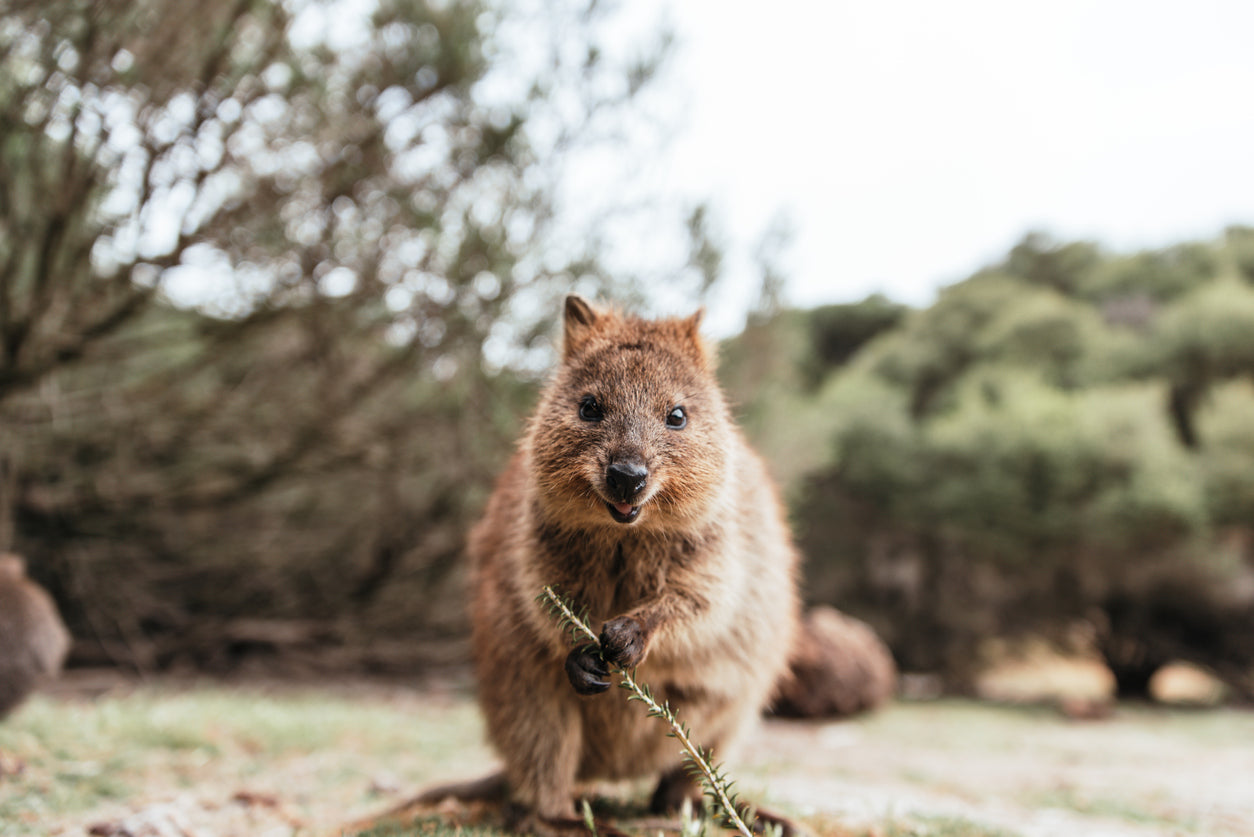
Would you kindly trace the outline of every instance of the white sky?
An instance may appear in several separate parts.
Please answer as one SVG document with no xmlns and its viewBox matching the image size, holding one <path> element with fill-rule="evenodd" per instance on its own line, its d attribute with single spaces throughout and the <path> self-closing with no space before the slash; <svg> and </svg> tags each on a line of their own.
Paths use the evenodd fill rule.
<svg viewBox="0 0 1254 837">
<path fill-rule="evenodd" d="M 762 231 L 782 211 L 796 233 L 787 261 L 790 302 L 803 305 L 856 300 L 876 291 L 913 305 L 929 303 L 936 289 L 1003 255 L 1027 230 L 1039 229 L 1064 238 L 1087 237 L 1118 250 L 1217 236 L 1227 223 L 1254 223 L 1254 3 L 1247 0 L 1053 0 L 1049 2 L 878 0 L 836 3 L 792 0 L 753 5 L 722 0 L 686 0 L 664 6 L 680 37 L 680 49 L 664 83 L 679 104 L 682 131 L 656 166 L 671 191 L 710 198 L 729 240 L 729 287 L 713 314 L 735 316 L 757 293 L 751 254 Z"/>
</svg>

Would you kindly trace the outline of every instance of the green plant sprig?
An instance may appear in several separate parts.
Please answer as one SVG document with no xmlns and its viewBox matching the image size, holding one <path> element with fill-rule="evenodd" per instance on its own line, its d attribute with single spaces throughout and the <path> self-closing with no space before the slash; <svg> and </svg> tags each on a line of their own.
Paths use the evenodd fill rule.
<svg viewBox="0 0 1254 837">
<path fill-rule="evenodd" d="M 636 700 L 646 705 L 649 716 L 661 719 L 670 725 L 669 735 L 677 740 L 682 748 L 689 772 L 703 784 L 706 793 L 720 814 L 719 821 L 722 826 L 736 831 L 745 837 L 753 837 L 753 832 L 740 813 L 747 808 L 741 804 L 732 788 L 733 784 L 722 771 L 720 766 L 712 763 L 710 750 L 704 751 L 691 740 L 689 729 L 677 719 L 668 702 L 659 703 L 653 696 L 648 686 L 637 681 L 632 671 L 606 661 L 612 672 L 620 674 L 620 686 L 630 691 L 629 700 Z M 587 610 L 578 615 L 571 602 L 555 592 L 551 586 L 546 585 L 538 600 L 546 603 L 562 628 L 570 632 L 572 640 L 577 643 L 583 637 L 599 647 L 599 639 L 589 627 Z"/>
</svg>

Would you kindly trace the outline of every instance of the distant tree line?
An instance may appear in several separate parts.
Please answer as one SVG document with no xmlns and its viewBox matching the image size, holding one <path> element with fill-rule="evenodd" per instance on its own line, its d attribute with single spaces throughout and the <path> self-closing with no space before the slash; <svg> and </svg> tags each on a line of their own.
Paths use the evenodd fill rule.
<svg viewBox="0 0 1254 837">
<path fill-rule="evenodd" d="M 1153 673 L 1170 661 L 1189 661 L 1216 672 L 1239 697 L 1254 698 L 1254 255 L 1254 229 L 1233 227 L 1221 239 L 1125 255 L 1108 253 L 1092 243 L 1059 243 L 1041 235 L 1026 236 L 1004 260 L 942 291 L 935 304 L 915 312 L 881 299 L 786 314 L 739 337 L 727 350 L 729 385 L 740 395 L 748 424 L 788 482 L 806 555 L 811 595 L 868 619 L 884 634 L 905 670 L 941 671 L 952 689 L 970 688 L 988 638 L 1036 635 L 1095 648 L 1104 656 L 1123 695 L 1145 695 Z M 763 376 L 767 367 L 796 369 L 792 376 Z"/>
</svg>

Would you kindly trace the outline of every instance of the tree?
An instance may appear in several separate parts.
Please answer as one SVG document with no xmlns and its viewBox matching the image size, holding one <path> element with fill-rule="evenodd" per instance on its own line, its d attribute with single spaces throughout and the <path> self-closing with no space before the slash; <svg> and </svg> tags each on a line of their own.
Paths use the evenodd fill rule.
<svg viewBox="0 0 1254 837">
<path fill-rule="evenodd" d="M 7 173 L 0 211 L 0 541 L 28 553 L 34 570 L 55 590 L 77 635 L 109 659 L 141 666 L 221 662 L 242 649 L 332 639 L 386 667 L 426 654 L 378 639 L 458 636 L 459 539 L 508 447 L 524 397 L 504 361 L 547 345 L 546 302 L 577 277 L 604 286 L 594 250 L 552 246 L 560 163 L 643 88 L 656 62 L 649 52 L 623 66 L 598 51 L 596 3 L 532 12 L 482 3 L 381 0 L 366 20 L 333 3 L 244 0 L 107 2 L 18 0 L 0 12 L 0 165 Z"/>
<path fill-rule="evenodd" d="M 871 339 L 898 326 L 907 312 L 906 307 L 892 302 L 884 296 L 875 294 L 858 303 L 827 305 L 811 311 L 810 324 L 813 363 L 808 371 L 810 387 L 815 387 L 834 369 L 851 360 Z"/>
<path fill-rule="evenodd" d="M 781 391 L 782 374 L 772 378 L 771 404 L 787 404 L 788 419 L 749 426 L 767 451 L 783 447 L 779 438 L 804 437 L 807 466 L 788 472 L 812 601 L 831 603 L 872 623 L 890 644 L 903 669 L 939 672 L 954 691 L 972 687 L 987 639 L 1032 634 L 1069 642 L 1082 624 L 1112 670 L 1122 696 L 1143 695 L 1154 672 L 1170 661 L 1185 659 L 1218 673 L 1239 697 L 1254 697 L 1254 653 L 1248 639 L 1254 613 L 1251 481 L 1254 326 L 1249 285 L 1240 274 L 1240 234 L 1221 240 L 1128 255 L 1107 255 L 1091 244 L 1059 244 L 1031 235 L 1002 262 L 944 290 L 934 305 L 905 315 L 856 347 L 815 386 Z M 1144 299 L 1135 318 L 1114 302 Z"/>
<path fill-rule="evenodd" d="M 1213 281 L 1182 297 L 1163 312 L 1154 325 L 1152 349 L 1147 368 L 1167 379 L 1169 386 L 1169 409 L 1180 443 L 1191 450 L 1204 445 L 1197 429 L 1196 414 L 1204 399 L 1217 383 L 1234 378 L 1254 379 L 1254 289 L 1242 281 Z"/>
</svg>

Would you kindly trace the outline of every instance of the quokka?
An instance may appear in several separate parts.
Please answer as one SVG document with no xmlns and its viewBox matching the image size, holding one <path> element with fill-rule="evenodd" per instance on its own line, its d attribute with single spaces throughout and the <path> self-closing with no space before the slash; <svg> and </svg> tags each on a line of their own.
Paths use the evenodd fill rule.
<svg viewBox="0 0 1254 837">
<path fill-rule="evenodd" d="M 504 783 L 519 831 L 548 831 L 575 823 L 574 798 L 581 783 L 659 776 L 650 807 L 657 812 L 676 810 L 685 799 L 700 800 L 700 790 L 682 767 L 679 749 L 663 724 L 614 688 L 602 659 L 589 648 L 576 648 L 535 597 L 548 584 L 589 612 L 606 660 L 631 669 L 689 726 L 694 739 L 724 760 L 754 725 L 786 666 L 798 623 L 797 558 L 773 481 L 736 426 L 715 377 L 715 353 L 699 334 L 700 314 L 681 319 L 647 320 L 598 309 L 577 296 L 566 299 L 561 360 L 468 543 L 473 569 L 471 611 L 479 699 L 490 739 L 504 761 Z"/>
<path fill-rule="evenodd" d="M 51 598 L 46 591 L 25 575 L 25 563 L 19 556 L 9 553 L 0 554 L 0 719 L 23 702 L 32 691 L 59 672 L 69 647 L 70 637 Z"/>
</svg>

